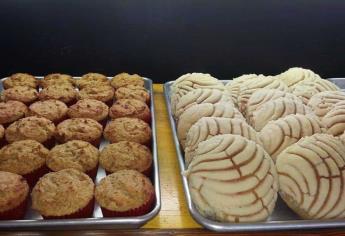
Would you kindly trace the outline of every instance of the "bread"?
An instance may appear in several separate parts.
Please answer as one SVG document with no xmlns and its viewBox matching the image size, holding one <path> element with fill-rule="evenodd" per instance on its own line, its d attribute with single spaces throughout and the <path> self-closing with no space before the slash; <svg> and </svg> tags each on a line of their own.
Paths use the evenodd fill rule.
<svg viewBox="0 0 345 236">
<path fill-rule="evenodd" d="M 114 89 L 110 85 L 106 85 L 100 84 L 101 85 L 93 86 L 87 86 L 81 89 L 78 94 L 77 96 L 78 100 L 85 99 L 94 99 L 109 104 L 110 106 L 112 102 L 114 97 Z"/>
<path fill-rule="evenodd" d="M 331 134 L 335 136 L 341 135 L 344 132 L 345 128 L 345 101 L 341 101 L 337 103 L 336 103 L 328 113 L 322 118 L 322 122 L 326 129 L 327 129 L 327 133 Z"/>
<path fill-rule="evenodd" d="M 308 69 L 306 69 L 298 67 L 293 67 L 282 73 L 277 76 L 277 77 L 289 87 L 291 87 L 297 83 L 301 81 L 307 80 L 310 81 L 321 78 L 319 75 Z"/>
<path fill-rule="evenodd" d="M 315 115 L 311 114 L 304 115 L 300 114 L 292 114 L 285 117 L 272 121 L 268 122 L 266 126 L 260 131 L 259 136 L 263 144 L 263 147 L 272 158 L 275 162 L 276 157 L 286 148 L 300 140 L 301 138 L 312 135 L 316 133 L 321 133 L 325 132 L 325 129 L 318 118 Z"/>
<path fill-rule="evenodd" d="M 133 75 L 126 73 L 120 73 L 113 77 L 111 81 L 111 86 L 117 89 L 121 87 L 125 87 L 129 85 L 140 86 L 144 87 L 144 81 L 142 77 L 137 74 L 131 74 Z"/>
<path fill-rule="evenodd" d="M 18 86 L 25 86 L 37 89 L 38 87 L 38 80 L 33 76 L 29 74 L 25 73 L 17 73 L 13 74 L 9 77 L 7 79 L 3 80 L 3 86 L 6 90 L 7 89 Z"/>
<path fill-rule="evenodd" d="M 109 116 L 113 119 L 124 117 L 138 118 L 148 123 L 150 123 L 151 119 L 151 112 L 149 108 L 145 102 L 139 100 L 133 99 L 120 99 L 115 102 L 112 106 L 109 111 Z"/>
<path fill-rule="evenodd" d="M 181 145 L 184 150 L 187 133 L 193 124 L 203 117 L 214 117 L 235 118 L 244 119 L 242 115 L 234 106 L 229 103 L 218 103 L 214 104 L 208 103 L 201 103 L 203 104 L 198 104 L 190 107 L 182 113 L 179 119 L 177 126 L 177 134 Z"/>
<path fill-rule="evenodd" d="M 47 75 L 43 78 L 43 79 L 39 81 L 42 88 L 45 88 L 49 86 L 53 85 L 60 86 L 58 85 L 74 86 L 75 84 L 75 78 L 74 80 L 72 76 L 66 74 L 55 73 Z"/>
<path fill-rule="evenodd" d="M 38 96 L 40 100 L 51 100 L 49 99 L 59 100 L 69 105 L 74 103 L 76 99 L 77 93 L 77 91 L 72 86 L 68 85 L 51 85 L 41 90 Z"/>
<path fill-rule="evenodd" d="M 318 116 L 321 118 L 325 116 L 332 108 L 335 104 L 341 101 L 345 101 L 345 93 L 341 91 L 326 91 L 315 94 L 311 97 L 307 105 L 312 108 L 313 112 Z"/>
<path fill-rule="evenodd" d="M 68 108 L 66 104 L 58 100 L 47 100 L 43 101 L 39 101 L 34 103 L 30 105 L 29 110 L 27 116 L 34 116 L 43 117 L 50 120 L 56 124 L 57 124 L 65 119 L 67 115 Z"/>
<path fill-rule="evenodd" d="M 68 108 L 68 116 L 71 118 L 88 118 L 93 119 L 101 123 L 102 122 L 107 119 L 109 110 L 108 106 L 104 103 L 100 101 L 93 99 L 84 99 L 80 100 L 76 103 Z"/>
<path fill-rule="evenodd" d="M 36 89 L 31 87 L 23 86 L 16 86 L 3 91 L 2 96 L 3 100 L 5 101 L 9 101 L 11 100 L 23 102 L 25 104 L 30 104 L 36 100 L 37 100 L 38 96 L 38 93 Z"/>
<path fill-rule="evenodd" d="M 344 187 L 345 175 L 344 171 L 345 163 L 345 145 L 337 138 L 327 134 L 315 134 L 312 136 L 306 137 L 285 149 L 277 158 L 276 163 L 279 178 L 280 188 L 279 192 L 281 197 L 289 207 L 304 219 L 343 219 L 345 216 L 345 194 Z"/>
<path fill-rule="evenodd" d="M 150 100 L 150 94 L 144 87 L 140 86 L 129 85 L 127 86 L 118 88 L 115 92 L 115 100 L 126 99 L 136 99 L 144 102 L 148 104 L 149 104 Z"/>
<path fill-rule="evenodd" d="M 85 74 L 76 82 L 79 89 L 83 89 L 84 88 L 90 86 L 94 87 L 102 85 L 110 85 L 110 81 L 105 75 L 98 73 L 88 73 L 86 74 Z"/>
<path fill-rule="evenodd" d="M 199 143 L 196 154 L 187 171 L 184 173 L 188 179 L 188 183 L 193 203 L 202 215 L 208 218 L 223 222 L 252 222 L 263 221 L 267 219 L 273 211 L 277 199 L 278 181 L 275 167 L 273 161 L 260 145 L 239 135 L 226 134 L 214 137 L 206 141 Z"/>
<path fill-rule="evenodd" d="M 27 114 L 28 110 L 27 106 L 23 103 L 18 101 L 10 101 L 6 102 L 0 102 L 0 124 L 9 124 L 24 117 Z"/>
<path fill-rule="evenodd" d="M 244 74 L 231 80 L 225 85 L 226 89 L 231 95 L 235 103 L 238 104 L 238 98 L 240 91 L 240 87 L 242 83 L 255 80 L 259 75 L 255 74 Z"/>
<path fill-rule="evenodd" d="M 189 130 L 186 137 L 185 160 L 187 167 L 194 157 L 195 153 L 195 150 L 198 146 L 198 144 L 215 136 L 222 134 L 233 134 L 240 135 L 249 139 L 261 145 L 257 132 L 242 119 L 234 118 L 210 117 L 203 117 L 196 122 Z"/>
</svg>

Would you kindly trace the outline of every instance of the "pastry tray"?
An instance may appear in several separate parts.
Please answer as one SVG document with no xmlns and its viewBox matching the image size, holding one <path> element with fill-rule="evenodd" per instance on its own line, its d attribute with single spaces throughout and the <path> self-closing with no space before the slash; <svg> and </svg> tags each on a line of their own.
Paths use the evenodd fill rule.
<svg viewBox="0 0 345 236">
<path fill-rule="evenodd" d="M 345 219 L 331 220 L 303 220 L 291 210 L 287 206 L 279 196 L 273 213 L 265 222 L 247 223 L 223 223 L 208 219 L 201 215 L 193 204 L 188 186 L 187 178 L 181 174 L 181 175 L 185 196 L 189 210 L 194 220 L 207 229 L 219 232 L 257 231 L 289 230 L 313 229 L 322 228 L 336 228 L 345 227 Z M 183 150 L 180 145 L 178 140 L 176 126 L 171 110 L 170 95 L 171 86 L 174 81 L 171 81 L 164 84 L 164 93 L 171 127 L 181 173 L 186 169 Z M 341 88 L 345 88 L 345 78 L 333 78 L 328 80 L 333 82 Z M 223 80 L 224 84 L 230 81 L 228 80 Z"/>
<path fill-rule="evenodd" d="M 94 207 L 93 218 L 52 220 L 43 220 L 39 214 L 30 208 L 29 207 L 24 220 L 16 220 L 0 221 L 0 230 L 21 230 L 25 229 L 38 230 L 84 229 L 134 229 L 140 227 L 157 215 L 160 210 L 161 204 L 159 174 L 159 168 L 157 151 L 156 132 L 154 101 L 153 89 L 152 84 L 152 80 L 144 77 L 145 87 L 149 92 L 151 97 L 150 104 L 151 115 L 152 119 L 151 123 L 152 135 L 152 141 L 151 148 L 153 159 L 153 165 L 151 177 L 151 180 L 154 186 L 156 202 L 151 211 L 143 216 L 129 217 L 103 218 L 101 210 L 98 204 L 96 202 Z M 102 178 L 106 176 L 104 169 L 99 167 L 95 182 L 98 183 Z M 101 149 L 109 143 L 103 139 L 99 148 Z M 3 91 L 2 83 L 0 83 L 0 91 Z M 74 77 L 75 79 L 79 79 L 81 77 Z M 41 79 L 44 77 L 35 77 Z"/>
</svg>

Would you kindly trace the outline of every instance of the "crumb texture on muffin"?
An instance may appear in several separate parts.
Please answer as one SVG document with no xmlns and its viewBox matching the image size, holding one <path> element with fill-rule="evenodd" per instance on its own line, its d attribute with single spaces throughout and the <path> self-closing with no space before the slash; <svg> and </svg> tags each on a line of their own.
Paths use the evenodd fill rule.
<svg viewBox="0 0 345 236">
<path fill-rule="evenodd" d="M 18 101 L 8 101 L 6 102 L 0 102 L 0 124 L 4 124 L 13 122 L 24 117 L 28 111 L 28 110 L 27 106 L 23 103 Z"/>
<path fill-rule="evenodd" d="M 109 80 L 105 75 L 98 73 L 87 73 L 80 78 L 82 79 L 77 80 L 77 86 L 81 89 L 90 86 L 106 85 L 110 85 L 110 81 Z"/>
<path fill-rule="evenodd" d="M 23 86 L 16 86 L 5 90 L 2 94 L 3 98 L 4 101 L 15 100 L 13 101 L 18 101 L 22 102 L 26 104 L 30 103 L 34 101 L 38 98 L 38 94 L 37 90 L 31 87 Z"/>
<path fill-rule="evenodd" d="M 78 99 L 93 99 L 98 100 L 104 102 L 106 102 L 113 99 L 114 95 L 114 90 L 111 86 L 107 85 L 99 85 L 95 86 L 88 86 L 80 90 L 78 94 Z"/>
<path fill-rule="evenodd" d="M 68 85 L 51 85 L 41 90 L 38 96 L 40 100 L 47 100 L 52 99 L 59 100 L 65 103 L 69 103 L 75 100 L 77 95 L 77 91 L 72 87 Z"/>
<path fill-rule="evenodd" d="M 52 74 L 46 75 L 40 82 L 41 87 L 45 88 L 49 86 L 55 85 L 59 85 L 73 86 L 75 85 L 75 81 L 72 76 L 66 74 L 54 73 Z"/>
<path fill-rule="evenodd" d="M 123 99 L 135 99 L 140 100 L 146 103 L 149 103 L 150 99 L 150 95 L 148 91 L 144 88 L 140 86 L 129 85 L 127 86 L 118 88 L 115 92 L 115 98 L 116 100 Z"/>
<path fill-rule="evenodd" d="M 15 73 L 5 80 L 3 82 L 4 88 L 7 89 L 17 86 L 25 86 L 33 88 L 37 88 L 38 86 L 38 80 L 33 76 L 29 74 L 25 73 Z"/>
<path fill-rule="evenodd" d="M 129 117 L 136 118 L 149 122 L 151 118 L 150 110 L 146 103 L 142 101 L 134 99 L 121 99 L 116 101 L 110 109 L 109 112 L 109 116 L 114 119 L 116 118 L 125 117 Z"/>
<path fill-rule="evenodd" d="M 121 87 L 125 87 L 129 85 L 139 86 L 144 87 L 144 81 L 142 77 L 140 75 L 136 74 L 130 74 L 123 72 L 113 77 L 111 81 L 111 85 L 116 89 L 120 88 Z"/>
<path fill-rule="evenodd" d="M 34 103 L 30 105 L 29 109 L 28 116 L 37 116 L 46 118 L 54 122 L 59 120 L 66 116 L 68 108 L 65 103 L 62 102 L 58 100 L 46 100 L 44 101 L 39 101 Z"/>
<path fill-rule="evenodd" d="M 100 101 L 93 99 L 82 99 L 73 105 L 69 107 L 68 112 L 68 116 L 71 118 L 88 118 L 93 119 L 97 121 L 100 121 L 106 119 L 108 115 L 109 109 L 107 105 L 101 101 Z"/>
</svg>

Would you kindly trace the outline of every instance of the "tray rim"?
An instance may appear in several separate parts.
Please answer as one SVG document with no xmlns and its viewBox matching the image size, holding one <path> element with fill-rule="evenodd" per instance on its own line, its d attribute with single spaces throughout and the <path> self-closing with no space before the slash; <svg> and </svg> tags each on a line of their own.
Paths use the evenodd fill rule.
<svg viewBox="0 0 345 236">
<path fill-rule="evenodd" d="M 143 77 L 145 84 L 145 88 L 149 90 L 151 97 L 150 101 L 152 137 L 152 153 L 154 170 L 153 175 L 156 203 L 153 209 L 148 213 L 144 215 L 135 217 L 127 217 L 105 218 L 106 217 L 76 219 L 46 220 L 41 219 L 11 220 L 6 220 L 0 221 L 0 230 L 35 230 L 59 230 L 59 227 L 65 227 L 62 229 L 74 229 L 78 230 L 85 229 L 134 229 L 139 228 L 155 217 L 159 212 L 161 208 L 161 192 L 160 185 L 159 166 L 157 144 L 156 124 L 154 100 L 153 82 L 150 78 Z M 42 76 L 34 76 L 40 80 L 44 77 Z M 80 79 L 80 76 L 71 76 L 75 79 Z M 0 79 L 2 81 L 9 77 L 5 77 Z M 1 86 L 0 91 L 4 90 Z M 106 78 L 110 79 L 113 77 L 108 77 Z"/>
<path fill-rule="evenodd" d="M 201 215 L 195 207 L 192 202 L 191 197 L 188 186 L 188 182 L 186 177 L 182 175 L 182 172 L 186 170 L 183 156 L 177 136 L 176 127 L 175 121 L 172 115 L 171 109 L 170 96 L 170 88 L 174 81 L 169 81 L 163 84 L 163 88 L 166 105 L 168 113 L 169 121 L 172 133 L 180 169 L 184 193 L 189 211 L 194 220 L 207 229 L 218 232 L 241 232 L 245 231 L 249 232 L 258 231 L 266 231 L 289 230 L 314 229 L 331 228 L 336 228 L 345 227 L 345 219 L 327 220 L 303 220 L 303 219 L 283 221 L 270 221 L 251 223 L 223 223 L 208 219 Z M 337 80 L 345 80 L 345 78 L 329 78 L 330 81 Z M 224 83 L 231 81 L 232 80 L 220 80 Z"/>
</svg>

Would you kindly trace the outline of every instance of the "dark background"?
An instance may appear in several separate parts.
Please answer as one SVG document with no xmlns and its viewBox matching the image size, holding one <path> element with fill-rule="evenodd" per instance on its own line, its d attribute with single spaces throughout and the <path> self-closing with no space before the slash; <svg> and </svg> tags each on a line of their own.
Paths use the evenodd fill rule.
<svg viewBox="0 0 345 236">
<path fill-rule="evenodd" d="M 138 73 L 151 78 L 156 82 L 171 80 L 186 72 L 208 72 L 219 78 L 230 78 L 245 73 L 253 73 L 276 74 L 293 66 L 300 66 L 312 69 L 325 77 L 336 77 L 345 76 L 345 0 L 280 0 L 262 1 L 228 0 L 126 0 L 122 1 L 72 0 L 0 0 L 0 76 L 6 76 L 15 72 L 26 72 L 38 75 L 42 75 L 53 72 L 63 72 L 78 76 L 88 72 L 99 72 L 110 75 L 125 71 Z"/>
</svg>

